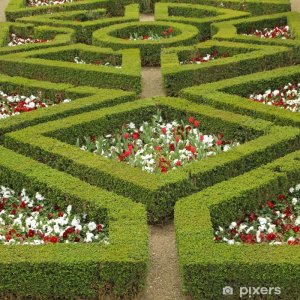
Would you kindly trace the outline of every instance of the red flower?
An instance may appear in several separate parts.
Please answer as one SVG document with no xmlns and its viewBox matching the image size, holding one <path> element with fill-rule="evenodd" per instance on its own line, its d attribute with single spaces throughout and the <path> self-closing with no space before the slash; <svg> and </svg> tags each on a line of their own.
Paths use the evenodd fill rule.
<svg viewBox="0 0 300 300">
<path fill-rule="evenodd" d="M 190 116 L 189 121 L 191 124 L 194 123 L 194 119 L 195 118 L 191 117 Z"/>
<path fill-rule="evenodd" d="M 181 166 L 181 161 L 178 160 L 176 163 L 176 166 Z"/>
<path fill-rule="evenodd" d="M 138 134 L 140 133 L 134 132 L 132 136 L 134 140 L 138 139 L 140 135 Z"/>
<path fill-rule="evenodd" d="M 59 212 L 58 215 L 58 217 L 63 217 L 64 213 L 63 212 Z"/>
<path fill-rule="evenodd" d="M 51 236 L 50 239 L 49 239 L 51 243 L 57 243 L 58 241 L 58 237 L 54 236 Z"/>
<path fill-rule="evenodd" d="M 173 31 L 173 28 L 171 26 L 168 31 L 170 35 Z"/>
<path fill-rule="evenodd" d="M 197 127 L 199 127 L 200 123 L 199 121 L 195 120 L 194 122 L 194 126 Z"/>
<path fill-rule="evenodd" d="M 295 233 L 298 233 L 299 231 L 299 226 L 296 226 L 292 228 Z"/>
<path fill-rule="evenodd" d="M 34 230 L 30 229 L 29 230 L 27 234 L 28 237 L 33 237 L 35 233 Z"/>
<path fill-rule="evenodd" d="M 171 151 L 175 151 L 175 146 L 173 142 L 171 145 L 170 143 L 169 150 Z"/>
<path fill-rule="evenodd" d="M 267 239 L 268 241 L 275 240 L 276 236 L 273 232 L 267 234 Z"/>
<path fill-rule="evenodd" d="M 267 204 L 269 208 L 273 209 L 275 205 L 273 202 L 269 201 L 267 201 Z"/>
<path fill-rule="evenodd" d="M 167 172 L 167 168 L 163 166 L 161 168 L 161 173 L 166 173 Z"/>
<path fill-rule="evenodd" d="M 143 38 L 143 40 L 148 40 L 149 38 L 149 36 L 148 35 L 144 35 Z"/>
<path fill-rule="evenodd" d="M 165 127 L 163 128 L 162 129 L 162 133 L 165 134 L 166 134 L 167 130 Z"/>
<path fill-rule="evenodd" d="M 100 232 L 102 231 L 103 227 L 101 224 L 97 224 L 97 231 Z"/>
<path fill-rule="evenodd" d="M 222 141 L 221 140 L 217 140 L 216 143 L 218 146 L 222 145 Z"/>
<path fill-rule="evenodd" d="M 125 139 L 127 139 L 131 136 L 130 135 L 129 133 L 125 133 L 124 136 Z"/>
<path fill-rule="evenodd" d="M 282 200 L 285 199 L 285 195 L 281 194 L 278 196 L 278 200 Z"/>
<path fill-rule="evenodd" d="M 154 149 L 158 151 L 161 151 L 161 146 L 155 146 Z"/>
</svg>

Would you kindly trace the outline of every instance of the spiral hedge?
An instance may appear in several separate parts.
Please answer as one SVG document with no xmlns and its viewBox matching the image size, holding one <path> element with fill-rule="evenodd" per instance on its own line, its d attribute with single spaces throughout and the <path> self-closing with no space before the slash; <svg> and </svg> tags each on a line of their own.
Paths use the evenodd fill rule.
<svg viewBox="0 0 300 300">
<path fill-rule="evenodd" d="M 0 25 L 0 90 L 8 94 L 55 96 L 71 99 L 71 103 L 63 103 L 0 119 L 0 184 L 21 191 L 24 187 L 32 193 L 39 191 L 49 198 L 55 198 L 62 205 L 73 204 L 75 211 L 99 217 L 107 222 L 109 230 L 109 244 L 65 244 L 34 246 L 0 245 L 0 297 L 17 297 L 27 299 L 92 299 L 110 294 L 116 297 L 131 299 L 145 288 L 148 267 L 148 224 L 159 224 L 174 219 L 182 285 L 183 291 L 195 299 L 222 299 L 222 287 L 231 286 L 236 290 L 241 286 L 280 286 L 282 290 L 281 299 L 296 300 L 299 294 L 299 247 L 288 246 L 272 247 L 265 245 L 230 246 L 213 242 L 213 226 L 227 224 L 242 213 L 258 207 L 257 195 L 283 192 L 300 181 L 300 114 L 290 111 L 248 100 L 250 94 L 278 88 L 290 82 L 300 82 L 300 15 L 290 11 L 289 0 L 211 0 L 153 1 L 147 6 L 145 2 L 134 0 L 80 0 L 58 5 L 29 7 L 26 0 L 10 0 L 6 12 L 7 22 Z M 209 159 L 195 162 L 164 174 L 150 174 L 131 166 L 82 151 L 76 144 L 77 137 L 100 134 L 104 135 L 128 122 L 141 123 L 150 119 L 159 109 L 167 120 L 195 118 L 200 119 L 200 129 L 206 132 L 222 133 L 230 139 L 238 138 L 241 146 Z M 138 99 L 142 89 L 142 67 L 161 67 L 166 96 Z M 292 39 L 263 39 L 247 35 L 249 28 L 261 29 L 289 25 Z M 7 46 L 13 35 L 34 41 L 14 47 Z M 203 63 L 195 63 L 191 58 L 213 53 L 218 59 Z M 140 14 L 153 8 L 155 21 L 139 22 Z M 157 40 L 150 40 L 148 34 L 156 34 Z M 237 293 L 227 299 L 239 299 Z"/>
</svg>

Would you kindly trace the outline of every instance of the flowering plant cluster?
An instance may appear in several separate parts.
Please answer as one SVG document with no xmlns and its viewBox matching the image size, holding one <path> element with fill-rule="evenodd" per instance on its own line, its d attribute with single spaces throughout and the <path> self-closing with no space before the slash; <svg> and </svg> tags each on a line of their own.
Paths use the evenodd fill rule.
<svg viewBox="0 0 300 300">
<path fill-rule="evenodd" d="M 67 103 L 71 101 L 70 99 L 63 99 L 61 95 L 57 94 L 53 100 L 47 97 L 42 96 L 42 92 L 35 96 L 33 95 L 28 96 L 20 95 L 16 93 L 10 93 L 8 94 L 0 90 L 0 120 L 12 116 L 17 115 L 24 112 L 27 112 L 41 108 L 61 103 Z"/>
<path fill-rule="evenodd" d="M 165 173 L 172 169 L 176 169 L 189 163 L 209 157 L 214 156 L 221 152 L 226 151 L 238 145 L 238 143 L 225 141 L 224 137 L 221 133 L 217 135 L 205 134 L 199 129 L 200 121 L 191 116 L 188 123 L 181 121 L 179 122 L 175 121 L 167 123 L 162 119 L 160 111 L 152 117 L 151 122 L 144 122 L 138 128 L 133 122 L 123 125 L 121 133 L 113 135 L 107 135 L 104 137 L 97 137 L 93 136 L 86 138 L 84 144 L 81 145 L 78 138 L 77 144 L 83 151 L 89 151 L 107 158 L 114 159 L 125 162 L 132 166 L 138 167 L 150 173 L 156 173 L 158 172 Z"/>
<path fill-rule="evenodd" d="M 215 233 L 215 241 L 224 242 L 231 244 L 236 244 L 245 243 L 249 244 L 262 243 L 277 245 L 287 244 L 292 245 L 300 245 L 300 183 L 294 187 L 290 188 L 288 195 L 281 194 L 277 196 L 273 195 L 268 201 L 262 205 L 258 211 L 248 214 L 243 221 L 239 220 L 230 224 L 229 228 L 224 229 L 220 226 Z"/>
<path fill-rule="evenodd" d="M 173 29 L 171 26 L 168 30 L 166 30 L 160 34 L 155 33 L 151 31 L 149 31 L 149 33 L 144 35 L 140 35 L 137 33 L 130 34 L 129 40 L 134 40 L 132 41 L 141 40 L 158 40 L 166 38 L 168 38 L 172 37 Z"/>
<path fill-rule="evenodd" d="M 271 88 L 263 93 L 253 94 L 249 96 L 250 100 L 256 101 L 261 103 L 278 107 L 295 112 L 300 112 L 300 83 L 294 84 L 289 83 L 283 87 L 272 91 Z"/>
<path fill-rule="evenodd" d="M 79 215 L 72 213 L 72 206 L 70 205 L 64 210 L 57 205 L 52 206 L 41 194 L 36 193 L 34 197 L 28 197 L 24 188 L 20 195 L 16 196 L 14 191 L 6 187 L 1 186 L 0 191 L 0 244 L 13 245 L 38 245 L 52 243 L 58 243 L 83 242 L 87 243 L 94 242 L 101 242 L 108 243 L 107 231 L 104 225 L 93 221 L 89 221 L 87 215 Z"/>
<path fill-rule="evenodd" d="M 68 3 L 72 3 L 74 1 L 72 0 L 27 0 L 27 6 L 32 7 L 42 6 L 59 5 Z"/>
<path fill-rule="evenodd" d="M 180 64 L 200 64 L 211 61 L 216 59 L 228 57 L 228 54 L 224 53 L 221 53 L 216 50 L 217 51 L 214 51 L 205 55 L 199 54 L 194 55 L 194 56 L 189 59 L 185 61 L 180 61 Z"/>
<path fill-rule="evenodd" d="M 268 28 L 264 28 L 263 30 L 250 30 L 250 33 L 245 35 L 252 36 L 256 36 L 262 38 L 282 39 L 291 39 L 292 37 L 292 35 L 289 26 L 277 26 L 272 29 Z"/>
<path fill-rule="evenodd" d="M 24 37 L 15 35 L 17 34 L 12 33 L 11 35 L 10 33 L 10 39 L 8 45 L 8 46 L 12 47 L 21 45 L 34 43 L 35 44 L 40 43 L 44 43 L 52 41 L 50 40 L 44 39 L 40 39 L 29 37 Z"/>
<path fill-rule="evenodd" d="M 78 57 L 75 57 L 74 60 L 75 63 L 78 64 L 84 64 L 93 65 L 91 64 L 97 65 L 110 67 L 121 68 L 123 67 L 119 65 L 115 65 L 109 62 L 104 62 L 100 60 L 97 60 L 93 63 L 87 63 L 83 60 Z"/>
</svg>

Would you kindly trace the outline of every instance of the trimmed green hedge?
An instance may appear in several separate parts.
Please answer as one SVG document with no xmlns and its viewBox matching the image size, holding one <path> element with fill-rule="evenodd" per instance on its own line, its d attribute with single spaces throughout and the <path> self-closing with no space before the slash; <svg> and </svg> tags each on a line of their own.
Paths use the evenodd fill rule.
<svg viewBox="0 0 300 300">
<path fill-rule="evenodd" d="M 295 47 L 299 58 L 300 36 L 300 14 L 295 12 L 291 12 L 287 13 L 283 13 L 279 14 L 267 15 L 256 17 L 238 20 L 233 20 L 225 22 L 215 23 L 211 26 L 212 30 L 212 34 L 214 39 L 223 40 L 229 40 L 233 42 L 255 43 L 269 45 L 281 45 Z M 273 28 L 276 26 L 283 26 L 285 25 L 289 25 L 294 38 L 295 39 L 281 39 L 261 38 L 253 36 L 246 36 L 242 34 L 248 34 L 249 29 L 256 29 L 261 30 L 265 28 Z"/>
<path fill-rule="evenodd" d="M 44 96 L 53 97 L 57 94 L 63 95 L 62 97 L 71 99 L 73 101 L 69 103 L 63 103 L 46 108 L 40 109 L 4 119 L 0 120 L 0 141 L 2 140 L 5 133 L 15 130 L 38 124 L 42 122 L 58 119 L 68 116 L 105 107 L 109 107 L 124 102 L 136 100 L 136 94 L 132 92 L 127 92 L 119 90 L 103 89 L 99 89 L 85 86 L 75 87 L 69 84 L 45 82 L 41 81 L 33 80 L 21 77 L 10 77 L 6 75 L 0 74 L 0 90 L 1 90 L 7 93 L 18 93 L 24 95 L 28 95 L 40 93 Z"/>
<path fill-rule="evenodd" d="M 0 55 L 17 52 L 41 49 L 69 44 L 75 41 L 75 33 L 72 29 L 64 28 L 55 28 L 48 26 L 34 26 L 33 24 L 11 23 L 1 23 L 0 34 Z M 33 43 L 11 47 L 7 46 L 9 39 L 11 33 L 24 37 L 32 37 L 40 39 L 45 39 L 52 40 L 51 42 L 39 43 Z"/>
<path fill-rule="evenodd" d="M 64 171 L 93 185 L 102 187 L 131 198 L 146 205 L 150 222 L 160 222 L 172 215 L 173 207 L 177 199 L 227 179 L 241 174 L 298 148 L 300 144 L 300 130 L 296 128 L 275 126 L 269 122 L 217 110 L 207 106 L 194 104 L 183 99 L 175 98 L 158 98 L 154 100 L 141 100 L 120 105 L 110 108 L 94 111 L 39 125 L 5 135 L 5 145 L 15 151 L 31 156 L 40 161 L 53 167 Z M 175 171 L 171 171 L 166 174 L 151 174 L 117 161 L 110 160 L 81 150 L 75 146 L 77 138 L 89 135 L 98 135 L 112 133 L 113 129 L 121 128 L 122 124 L 132 121 L 137 124 L 150 118 L 156 112 L 157 108 L 161 109 L 167 120 L 187 118 L 192 115 L 200 119 L 202 132 L 222 133 L 229 139 L 236 139 L 245 143 L 230 151 L 220 154 L 215 157 L 187 165 Z"/>
<path fill-rule="evenodd" d="M 121 89 L 134 91 L 139 93 L 141 88 L 141 81 L 139 52 L 135 49 L 128 49 L 117 52 L 115 52 L 110 49 L 101 48 L 82 44 L 76 44 L 72 45 L 34 51 L 30 51 L 21 53 L 5 55 L 0 57 L 0 71 L 12 76 L 23 76 L 41 80 L 48 80 L 54 82 L 65 82 L 77 85 L 87 85 L 96 87 Z M 93 61 L 98 57 L 103 58 L 104 56 L 109 57 L 108 60 L 121 60 L 122 68 L 109 67 L 99 65 L 75 64 L 74 59 L 77 55 Z"/>
<path fill-rule="evenodd" d="M 184 23 L 196 26 L 199 30 L 201 35 L 201 39 L 204 40 L 211 38 L 211 33 L 210 26 L 213 22 L 217 22 L 249 16 L 250 14 L 246 12 L 238 11 L 210 6 L 200 5 L 196 5 L 185 3 L 165 3 L 161 2 L 155 4 L 155 21 L 171 21 L 175 22 Z"/>
<path fill-rule="evenodd" d="M 89 300 L 100 294 L 109 293 L 121 296 L 131 296 L 135 294 L 144 286 L 147 272 L 148 256 L 148 232 L 145 209 L 142 205 L 134 203 L 130 200 L 92 186 L 71 176 L 48 167 L 29 158 L 15 153 L 0 146 L 1 155 L 0 168 L 0 184 L 21 192 L 22 187 L 31 193 L 39 191 L 50 201 L 54 201 L 63 207 L 72 204 L 76 212 L 85 212 L 93 218 L 107 222 L 109 229 L 109 245 L 97 244 L 62 244 L 35 246 L 15 246 L 0 245 L 0 252 L 1 257 L 0 266 L 0 293 L 1 297 L 12 295 L 26 297 L 32 299 L 74 299 L 79 296 Z"/>
<path fill-rule="evenodd" d="M 156 21 L 158 22 L 133 22 L 114 25 L 98 30 L 93 33 L 93 44 L 102 47 L 109 47 L 115 50 L 131 48 L 138 48 L 141 52 L 142 65 L 155 66 L 160 64 L 160 53 L 162 48 L 172 47 L 182 45 L 187 45 L 195 43 L 199 40 L 199 32 L 197 28 L 191 25 L 169 22 Z M 171 26 L 173 30 L 173 33 L 171 37 L 153 41 L 154 40 L 129 40 L 130 33 L 131 34 L 137 33 L 139 35 L 149 35 L 149 30 L 162 36 L 164 31 L 168 30 Z"/>
<path fill-rule="evenodd" d="M 244 1 L 238 0 L 201 0 L 201 4 L 205 5 L 209 5 L 243 11 L 249 11 L 253 15 L 260 15 L 276 13 L 283 12 L 287 12 L 291 10 L 291 4 L 289 0 L 242 0 Z M 199 4 L 199 0 L 163 0 L 160 2 L 170 2 L 175 3 L 182 2 L 186 3 Z"/>
<path fill-rule="evenodd" d="M 69 11 L 54 13 L 53 14 L 25 17 L 18 19 L 18 22 L 29 23 L 40 25 L 48 25 L 58 27 L 66 27 L 74 29 L 76 34 L 76 38 L 77 42 L 86 43 L 91 43 L 92 37 L 92 33 L 96 30 L 110 25 L 115 24 L 133 21 L 138 21 L 139 17 L 139 8 L 138 4 L 133 4 L 131 5 L 127 5 L 123 10 L 122 16 L 118 17 L 107 17 L 106 14 L 108 13 L 106 9 L 91 10 Z M 90 16 L 92 13 L 97 14 L 103 15 L 103 16 L 94 20 L 76 21 L 76 17 L 82 17 L 82 18 Z"/>
<path fill-rule="evenodd" d="M 106 6 L 108 2 L 107 0 L 84 0 L 74 1 L 74 2 L 61 5 L 44 6 L 34 7 L 26 7 L 26 0 L 10 0 L 6 9 L 5 13 L 7 21 L 14 21 L 18 18 L 35 15 L 53 13 L 61 11 L 80 10 L 89 9 L 93 9 L 102 8 Z"/>
<path fill-rule="evenodd" d="M 271 121 L 279 125 L 300 127 L 300 114 L 260 103 L 254 101 L 248 100 L 249 96 L 254 93 L 263 93 L 269 89 L 276 89 L 290 83 L 300 82 L 300 65 L 277 69 L 230 79 L 185 89 L 181 91 L 181 96 L 197 103 L 207 104 L 217 108 L 242 114 Z"/>
<path fill-rule="evenodd" d="M 177 246 L 184 293 L 190 294 L 195 299 L 223 299 L 222 289 L 227 286 L 231 286 L 234 290 L 233 296 L 225 296 L 229 299 L 239 299 L 239 287 L 281 287 L 280 299 L 298 299 L 299 295 L 300 267 L 300 249 L 296 246 L 244 245 L 231 245 L 214 242 L 213 227 L 218 225 L 222 226 L 230 224 L 234 220 L 240 218 L 243 213 L 253 211 L 259 207 L 260 200 L 267 199 L 268 195 L 287 192 L 289 188 L 300 182 L 300 151 L 297 151 L 260 168 L 254 170 L 241 176 L 225 181 L 186 198 L 181 199 L 175 205 L 175 219 Z M 275 295 L 263 297 L 267 299 L 275 299 Z"/>
<path fill-rule="evenodd" d="M 239 43 L 213 41 L 201 43 L 193 47 L 182 47 L 167 49 L 162 53 L 161 58 L 162 71 L 164 80 L 164 85 L 168 95 L 177 95 L 181 89 L 199 84 L 217 81 L 223 79 L 242 75 L 255 72 L 293 64 L 297 61 L 293 50 L 289 47 L 252 45 Z M 189 59 L 195 55 L 200 53 L 204 56 L 213 52 L 217 50 L 220 54 L 225 53 L 229 56 L 225 58 L 220 58 L 206 63 L 196 64 L 180 64 L 180 61 L 184 61 Z"/>
</svg>

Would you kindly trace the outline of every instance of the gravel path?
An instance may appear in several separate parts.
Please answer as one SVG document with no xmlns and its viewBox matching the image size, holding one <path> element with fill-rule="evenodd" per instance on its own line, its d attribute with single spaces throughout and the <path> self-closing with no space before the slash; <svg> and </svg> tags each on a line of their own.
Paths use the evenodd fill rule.
<svg viewBox="0 0 300 300">
<path fill-rule="evenodd" d="M 5 10 L 7 5 L 10 0 L 0 0 L 0 22 L 5 22 Z"/>
<path fill-rule="evenodd" d="M 300 12 L 300 0 L 291 0 L 292 7 L 292 11 L 296 11 Z"/>
</svg>

